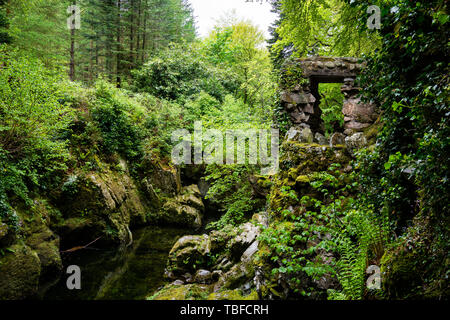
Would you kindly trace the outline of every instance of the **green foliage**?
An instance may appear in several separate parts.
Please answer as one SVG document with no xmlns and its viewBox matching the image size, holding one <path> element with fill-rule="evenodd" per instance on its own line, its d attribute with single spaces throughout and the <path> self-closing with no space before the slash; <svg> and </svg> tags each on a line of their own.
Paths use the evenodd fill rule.
<svg viewBox="0 0 450 320">
<path fill-rule="evenodd" d="M 338 279 L 342 287 L 342 291 L 338 292 L 334 290 L 329 290 L 329 299 L 340 299 L 344 297 L 347 300 L 359 300 L 364 298 L 366 289 L 365 276 L 367 267 L 371 264 L 379 266 L 385 249 L 390 242 L 391 225 L 387 216 L 379 217 L 375 216 L 372 210 L 363 209 L 356 201 L 356 205 L 352 203 L 349 207 L 340 209 L 345 209 L 343 217 L 332 229 L 332 235 L 334 244 L 339 257 L 336 266 Z"/>
<path fill-rule="evenodd" d="M 290 199 L 295 206 L 277 208 L 282 221 L 273 223 L 262 233 L 261 240 L 271 248 L 270 260 L 277 266 L 271 270 L 274 275 L 281 274 L 288 278 L 294 291 L 304 296 L 310 296 L 316 290 L 312 288 L 305 288 L 304 275 L 317 280 L 324 276 L 337 277 L 343 290 L 329 290 L 328 299 L 360 300 L 366 295 L 365 283 L 367 267 L 371 264 L 379 265 L 385 250 L 391 240 L 393 226 L 386 212 L 380 215 L 370 207 L 366 207 L 362 201 L 352 196 L 358 193 L 360 188 L 358 174 L 354 173 L 350 175 L 341 173 L 340 165 L 331 165 L 327 171 L 311 173 L 305 181 L 318 193 L 302 196 L 289 186 L 281 186 L 281 195 Z M 334 262 L 323 260 L 320 256 L 326 252 L 335 256 Z"/>
<path fill-rule="evenodd" d="M 67 126 L 68 118 L 64 116 L 67 110 L 57 99 L 61 96 L 57 78 L 52 77 L 44 67 L 37 61 L 29 57 L 22 57 L 11 51 L 6 47 L 1 47 L 0 52 L 0 59 L 4 65 L 0 74 L 0 112 L 2 116 L 0 120 L 0 146 L 12 156 L 19 158 L 29 151 L 47 148 L 58 148 L 62 143 L 54 139 L 56 134 Z"/>
<path fill-rule="evenodd" d="M 214 31 L 206 41 L 207 48 L 210 41 L 221 43 L 222 47 L 221 52 L 226 52 L 226 59 L 223 59 L 222 64 L 229 66 L 238 77 L 240 84 L 236 97 L 242 99 L 244 103 L 249 105 L 253 112 L 263 113 L 274 103 L 273 94 L 276 88 L 276 81 L 267 49 L 262 48 L 264 40 L 262 32 L 257 27 L 246 21 L 240 20 L 233 16 L 220 23 L 218 28 Z M 209 53 L 206 49 L 207 56 L 215 56 L 215 51 Z M 222 38 L 228 39 L 224 42 L 220 42 Z"/>
<path fill-rule="evenodd" d="M 44 1 L 39 0 L 19 1 L 9 1 L 10 20 L 9 33 L 12 39 L 11 45 L 30 56 L 37 58 L 48 68 L 57 71 L 61 71 L 66 69 L 65 65 L 68 59 L 66 52 L 69 47 L 69 32 L 67 32 L 67 16 L 66 12 L 69 1 L 52 0 Z"/>
<path fill-rule="evenodd" d="M 234 93 L 240 85 L 235 75 L 225 68 L 218 68 L 202 59 L 198 46 L 194 44 L 188 45 L 179 45 L 173 44 L 146 63 L 141 69 L 133 72 L 134 83 L 134 87 L 136 91 L 149 93 L 157 97 L 172 100 L 178 100 L 182 103 L 188 98 L 198 94 L 203 91 L 221 101 L 227 93 Z"/>
<path fill-rule="evenodd" d="M 367 21 L 368 16 L 366 16 L 365 11 L 355 9 L 342 0 L 324 0 L 310 1 L 282 0 L 280 10 L 281 16 L 281 20 L 277 30 L 277 39 L 271 50 L 276 54 L 280 54 L 284 50 L 292 45 L 294 46 L 294 56 L 319 55 L 358 56 L 364 53 L 370 52 L 379 47 L 379 40 L 377 34 L 369 31 L 368 29 L 358 29 L 355 25 L 355 20 L 359 19 Z M 373 1 L 372 4 L 377 4 L 377 1 Z"/>
<path fill-rule="evenodd" d="M 404 285 L 403 292 L 415 292 L 416 296 L 421 296 L 429 289 L 429 284 L 443 281 L 440 277 L 445 271 L 445 267 L 438 267 L 447 257 L 443 252 L 448 251 L 449 235 L 445 216 L 450 207 L 449 196 L 450 190 L 448 174 L 450 165 L 448 156 L 450 141 L 448 94 L 449 75 L 448 54 L 448 41 L 449 35 L 447 7 L 446 1 L 415 1 L 398 0 L 381 4 L 383 17 L 381 35 L 383 46 L 381 50 L 368 59 L 368 66 L 361 78 L 361 83 L 365 90 L 366 99 L 373 101 L 381 107 L 384 125 L 375 150 L 371 153 L 362 153 L 359 160 L 364 200 L 378 215 L 384 212 L 395 222 L 397 235 L 411 238 L 414 233 L 414 220 L 428 220 L 425 227 L 434 231 L 424 231 L 412 241 L 413 246 L 421 247 L 428 246 L 427 261 L 426 265 L 417 260 L 415 265 L 420 266 L 421 279 L 411 287 L 410 283 Z M 367 1 L 353 1 L 351 6 L 363 10 L 373 3 Z M 425 246 L 419 239 L 423 237 L 427 238 L 429 232 L 434 235 Z M 386 292 L 396 291 L 387 284 Z M 364 28 L 363 21 L 359 21 L 359 29 Z"/>
<path fill-rule="evenodd" d="M 11 42 L 12 41 L 12 37 L 8 34 L 9 21 L 6 14 L 6 10 L 3 7 L 4 4 L 0 3 L 0 44 L 7 44 Z"/>
<path fill-rule="evenodd" d="M 329 233 L 331 223 L 339 214 L 330 203 L 329 198 L 333 198 L 332 192 L 340 185 L 339 180 L 334 175 L 324 172 L 308 175 L 311 186 L 321 192 L 325 199 L 305 195 L 300 198 L 299 194 L 289 186 L 282 186 L 281 195 L 290 199 L 290 203 L 296 203 L 301 207 L 277 207 L 277 214 L 281 215 L 282 222 L 275 222 L 264 230 L 260 238 L 271 250 L 270 260 L 277 266 L 271 270 L 274 275 L 281 274 L 288 279 L 293 291 L 303 296 L 311 296 L 314 290 L 313 288 L 307 288 L 302 281 L 305 275 L 317 280 L 326 275 L 334 276 L 335 270 L 319 258 L 318 254 L 324 250 L 332 251 L 333 247 L 328 239 L 323 239 L 322 235 Z"/>
<path fill-rule="evenodd" d="M 10 204 L 11 198 L 21 201 L 28 205 L 31 205 L 30 192 L 48 190 L 58 183 L 61 175 L 66 169 L 66 162 L 69 156 L 62 133 L 67 127 L 71 118 L 70 112 L 64 104 L 60 103 L 62 96 L 62 87 L 58 84 L 59 79 L 53 76 L 37 60 L 22 56 L 8 47 L 1 47 L 0 56 L 2 67 L 0 74 L 0 206 L 0 215 L 16 228 L 18 219 Z"/>
<path fill-rule="evenodd" d="M 342 84 L 319 84 L 319 93 L 321 97 L 320 109 L 322 110 L 322 115 L 321 117 L 324 122 L 326 136 L 328 136 L 342 128 L 344 124 L 344 116 L 342 112 L 343 101 L 344 99 L 343 95 L 340 90 Z"/>
<path fill-rule="evenodd" d="M 302 70 L 298 63 L 296 63 L 293 59 L 289 59 L 284 62 L 282 71 L 282 75 L 280 81 L 280 87 L 286 90 L 292 90 L 298 85 L 302 85 L 307 84 L 307 80 L 304 79 Z M 302 83 L 299 83 L 299 79 L 301 79 Z"/>
<path fill-rule="evenodd" d="M 162 159 L 168 158 L 172 150 L 172 143 L 171 138 L 172 132 L 180 128 L 184 122 L 183 119 L 185 112 L 178 104 L 170 101 L 159 99 L 147 94 L 141 94 L 134 97 L 141 105 L 145 107 L 145 115 L 143 125 L 141 129 L 145 132 L 144 145 L 143 144 L 144 154 L 144 158 L 149 159 L 153 159 L 157 158 Z"/>
<path fill-rule="evenodd" d="M 233 29 L 230 27 L 226 27 L 222 29 L 217 28 L 205 41 L 202 49 L 203 53 L 208 60 L 215 64 L 222 64 L 231 65 L 236 62 L 236 49 L 232 47 L 232 41 Z"/>
<path fill-rule="evenodd" d="M 210 182 L 211 186 L 206 197 L 215 205 L 216 205 L 224 212 L 219 221 L 211 223 L 208 227 L 210 229 L 219 229 L 229 224 L 236 226 L 245 221 L 246 218 L 260 208 L 262 202 L 252 197 L 252 187 L 248 178 L 253 172 L 252 167 L 241 165 L 228 165 L 224 166 L 208 165 L 206 171 L 206 181 Z"/>
<path fill-rule="evenodd" d="M 408 188 L 408 179 L 421 188 L 423 210 L 432 211 L 438 215 L 449 210 L 448 197 L 443 196 L 449 192 L 448 174 L 449 163 L 448 158 L 449 134 L 448 80 L 447 41 L 449 34 L 447 21 L 442 17 L 447 16 L 445 1 L 435 1 L 411 3 L 407 1 L 396 1 L 397 10 L 387 15 L 381 31 L 384 47 L 379 53 L 368 61 L 369 67 L 362 78 L 363 84 L 367 89 L 367 96 L 380 105 L 383 111 L 383 120 L 386 124 L 380 137 L 378 149 L 369 161 L 372 167 L 365 172 L 374 179 L 372 188 L 380 181 L 382 185 L 389 187 L 397 184 L 399 188 Z M 404 161 L 395 165 L 383 165 L 395 162 L 397 152 Z M 412 193 L 406 198 L 411 206 L 417 196 Z M 397 206 L 390 201 L 389 205 L 394 211 Z M 359 5 L 364 6 L 365 1 L 356 1 Z M 375 196 L 382 190 L 370 193 Z"/>
<path fill-rule="evenodd" d="M 130 159 L 136 158 L 142 155 L 141 142 L 141 134 L 139 129 L 132 121 L 128 113 L 129 105 L 123 103 L 115 97 L 114 92 L 115 89 L 103 82 L 99 82 L 96 93 L 97 99 L 92 110 L 92 115 L 103 135 L 103 143 L 104 151 L 111 154 L 116 152 L 124 155 Z"/>
</svg>

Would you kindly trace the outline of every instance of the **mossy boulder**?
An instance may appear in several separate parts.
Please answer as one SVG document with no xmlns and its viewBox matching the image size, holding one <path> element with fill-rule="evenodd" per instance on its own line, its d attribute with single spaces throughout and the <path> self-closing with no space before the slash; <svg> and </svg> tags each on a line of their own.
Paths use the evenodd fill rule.
<svg viewBox="0 0 450 320">
<path fill-rule="evenodd" d="M 6 247 L 12 244 L 15 240 L 15 232 L 9 228 L 7 224 L 0 222 L 0 248 L 2 247 Z"/>
<path fill-rule="evenodd" d="M 60 245 L 62 249 L 69 249 L 73 247 L 82 245 L 87 243 L 95 239 L 104 235 L 103 229 L 106 229 L 106 223 L 99 219 L 95 219 L 83 217 L 79 217 L 77 218 L 71 218 L 64 220 L 60 221 L 56 224 L 52 226 L 57 234 L 61 236 L 61 243 Z"/>
<path fill-rule="evenodd" d="M 335 146 L 331 147 L 312 143 L 301 143 L 290 141 L 285 141 L 282 146 L 284 152 L 280 159 L 280 174 L 284 178 L 291 168 L 295 168 L 299 175 L 306 175 L 315 172 L 328 170 L 327 169 L 331 163 L 347 164 L 351 161 L 350 156 L 345 147 L 346 146 Z"/>
<path fill-rule="evenodd" d="M 165 194 L 170 195 L 175 195 L 180 193 L 182 187 L 181 184 L 180 172 L 177 168 L 162 164 L 163 163 L 146 160 L 142 164 L 142 171 L 146 173 L 145 179 L 157 190 Z"/>
<path fill-rule="evenodd" d="M 27 245 L 36 252 L 39 258 L 41 267 L 41 278 L 57 275 L 62 269 L 62 263 L 60 254 L 59 249 L 60 242 L 58 237 L 49 229 L 46 226 L 42 225 L 26 240 Z"/>
<path fill-rule="evenodd" d="M 360 149 L 366 147 L 368 143 L 367 139 L 365 136 L 362 132 L 359 132 L 345 138 L 345 143 L 347 148 L 352 156 L 355 156 L 356 152 Z"/>
<path fill-rule="evenodd" d="M 147 224 L 147 212 L 152 210 L 145 199 L 141 198 L 141 193 L 126 169 L 119 172 L 108 168 L 106 164 L 101 172 L 79 173 L 72 176 L 64 185 L 63 190 L 55 201 L 57 207 L 62 212 L 62 217 L 55 227 L 67 245 L 79 245 L 84 242 L 89 241 L 101 236 L 101 242 L 106 244 L 117 243 L 129 243 L 131 239 L 129 227 Z"/>
<path fill-rule="evenodd" d="M 194 284 L 180 285 L 174 285 L 170 284 L 172 285 L 167 285 L 152 296 L 147 298 L 149 300 L 206 300 L 208 297 L 212 289 L 209 285 Z"/>
<path fill-rule="evenodd" d="M 237 289 L 235 290 L 226 290 L 218 292 L 211 293 L 208 297 L 208 300 L 257 300 L 259 299 L 258 294 L 255 290 L 251 290 L 250 294 L 245 295 L 241 290 Z"/>
<path fill-rule="evenodd" d="M 442 245 L 442 235 L 436 232 L 435 221 L 426 216 L 418 216 L 413 220 L 413 224 L 408 229 L 404 236 L 398 239 L 396 243 L 384 254 L 381 260 L 381 276 L 384 295 L 389 299 L 441 299 L 450 295 L 450 288 L 449 281 L 447 276 L 449 263 L 448 248 Z"/>
<path fill-rule="evenodd" d="M 174 225 L 192 228 L 201 228 L 203 213 L 205 208 L 202 200 L 200 191 L 196 185 L 192 185 L 182 189 L 182 193 L 175 197 L 167 200 L 157 218 L 159 222 Z"/>
<path fill-rule="evenodd" d="M 248 294 L 244 294 L 244 292 L 238 289 L 234 290 L 225 290 L 216 292 L 212 292 L 212 286 L 208 285 L 196 284 L 176 285 L 171 284 L 167 285 L 152 296 L 146 299 L 151 300 L 258 300 L 258 294 L 254 289 Z"/>
<path fill-rule="evenodd" d="M 37 253 L 32 250 L 27 246 L 22 244 L 17 244 L 5 250 L 7 252 L 5 256 L 0 259 L 0 300 L 18 300 L 31 297 L 37 293 L 41 268 L 41 263 Z"/>
<path fill-rule="evenodd" d="M 8 233 L 8 226 L 5 224 L 1 222 L 0 223 L 0 242 Z"/>
<path fill-rule="evenodd" d="M 381 261 L 382 268 L 381 269 L 382 281 L 384 289 L 390 297 L 396 299 L 404 297 L 409 292 L 411 292 L 411 288 L 419 285 L 416 272 L 414 272 L 415 268 L 415 257 L 413 253 L 398 247 L 397 249 L 385 253 Z"/>
<path fill-rule="evenodd" d="M 238 235 L 232 239 L 229 244 L 229 249 L 231 254 L 231 258 L 236 261 L 240 260 L 242 255 L 245 251 L 256 239 L 260 235 L 260 228 L 251 222 L 248 222 L 239 227 Z"/>
<path fill-rule="evenodd" d="M 237 235 L 237 231 L 234 227 L 230 226 L 226 226 L 226 227 L 220 230 L 213 230 L 209 235 L 211 246 L 211 252 L 214 253 L 222 253 L 225 249 L 230 240 Z"/>
<path fill-rule="evenodd" d="M 206 235 L 200 236 L 184 236 L 177 241 L 171 250 L 169 254 L 167 271 L 175 276 L 180 276 L 186 273 L 193 273 L 198 269 L 206 265 L 211 246 L 210 238 Z"/>
<path fill-rule="evenodd" d="M 214 291 L 217 291 L 227 289 L 235 289 L 240 288 L 246 284 L 252 281 L 255 273 L 254 264 L 250 261 L 245 262 L 240 262 L 236 264 L 226 273 L 221 277 L 214 287 Z"/>
<path fill-rule="evenodd" d="M 294 208 L 300 204 L 298 200 L 305 196 L 309 196 L 313 198 L 320 197 L 317 190 L 310 185 L 314 180 L 314 174 L 321 172 L 328 172 L 329 167 L 333 164 L 338 164 L 342 170 L 348 167 L 351 161 L 351 157 L 345 146 L 326 146 L 315 144 L 308 144 L 289 141 L 285 141 L 282 146 L 283 150 L 283 154 L 280 159 L 280 171 L 273 179 L 273 186 L 269 198 L 271 212 L 272 214 L 291 207 Z"/>
</svg>

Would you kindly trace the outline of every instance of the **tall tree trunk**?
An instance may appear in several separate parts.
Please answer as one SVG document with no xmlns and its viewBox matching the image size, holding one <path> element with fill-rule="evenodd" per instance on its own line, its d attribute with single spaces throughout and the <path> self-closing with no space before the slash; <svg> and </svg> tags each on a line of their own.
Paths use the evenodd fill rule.
<svg viewBox="0 0 450 320">
<path fill-rule="evenodd" d="M 70 57 L 70 64 L 69 77 L 71 81 L 74 81 L 75 79 L 75 21 L 72 22 L 71 31 L 71 38 Z M 72 0 L 72 5 L 76 5 L 76 0 L 74 0 L 73 2 Z M 71 13 L 75 15 L 75 11 Z"/>
<path fill-rule="evenodd" d="M 132 0 L 130 2 L 130 51 L 129 60 L 130 65 L 129 66 L 129 70 L 133 69 L 135 63 L 134 58 L 134 33 L 135 31 L 134 26 L 135 6 L 135 2 L 136 1 Z"/>
<path fill-rule="evenodd" d="M 71 81 L 74 81 L 75 77 L 75 30 L 73 27 L 71 30 L 71 39 L 70 58 L 70 67 L 69 76 Z"/>
<path fill-rule="evenodd" d="M 90 63 L 89 69 L 89 73 L 88 78 L 90 83 L 94 82 L 93 81 L 94 68 L 93 65 L 93 58 L 95 58 L 91 55 L 94 53 L 94 42 L 92 38 L 90 41 L 90 54 L 89 65 Z"/>
<path fill-rule="evenodd" d="M 121 74 L 120 76 L 121 68 L 121 58 L 122 60 L 121 53 L 121 0 L 117 0 L 117 7 L 118 11 L 117 18 L 117 43 L 116 64 L 116 83 L 118 88 L 122 87 L 121 86 Z"/>
<path fill-rule="evenodd" d="M 147 29 L 147 14 L 148 4 L 147 0 L 145 0 L 144 17 L 143 34 L 142 53 L 141 61 L 143 65 L 145 59 L 146 39 Z"/>
<path fill-rule="evenodd" d="M 137 34 L 136 53 L 136 57 L 137 57 L 135 61 L 136 63 L 139 59 L 140 55 L 140 43 L 141 25 L 141 19 L 142 21 L 141 12 L 141 4 L 142 6 L 141 0 L 138 0 L 138 17 L 137 22 L 138 20 L 137 29 Z"/>
</svg>

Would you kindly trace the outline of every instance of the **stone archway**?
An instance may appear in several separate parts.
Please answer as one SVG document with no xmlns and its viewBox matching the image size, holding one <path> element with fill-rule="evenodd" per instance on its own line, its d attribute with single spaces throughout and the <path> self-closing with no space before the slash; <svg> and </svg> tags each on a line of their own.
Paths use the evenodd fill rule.
<svg viewBox="0 0 450 320">
<path fill-rule="evenodd" d="M 359 97 L 361 88 L 355 85 L 355 80 L 360 71 L 364 68 L 365 64 L 359 62 L 357 58 L 340 57 L 336 58 L 315 56 L 301 59 L 297 59 L 285 65 L 283 72 L 283 76 L 290 75 L 289 84 L 284 90 L 281 97 L 283 109 L 288 113 L 294 126 L 306 128 L 310 129 L 316 140 L 322 140 L 319 138 L 324 132 L 324 126 L 321 117 L 319 87 L 319 83 L 342 83 L 341 91 L 344 95 L 344 101 L 342 111 L 344 115 L 344 137 L 353 135 L 355 133 L 360 132 L 374 123 L 378 116 L 374 105 L 363 103 Z M 300 75 L 298 79 L 292 79 L 293 74 Z"/>
</svg>

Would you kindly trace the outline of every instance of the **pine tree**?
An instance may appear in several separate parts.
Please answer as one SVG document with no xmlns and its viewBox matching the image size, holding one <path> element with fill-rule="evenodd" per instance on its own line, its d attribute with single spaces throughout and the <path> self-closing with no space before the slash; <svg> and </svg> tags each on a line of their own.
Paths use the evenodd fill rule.
<svg viewBox="0 0 450 320">
<path fill-rule="evenodd" d="M 8 1 L 4 0 L 0 0 L 0 44 L 9 43 L 11 43 L 12 39 L 8 32 L 9 25 L 9 21 L 7 15 L 6 2 Z"/>
</svg>

